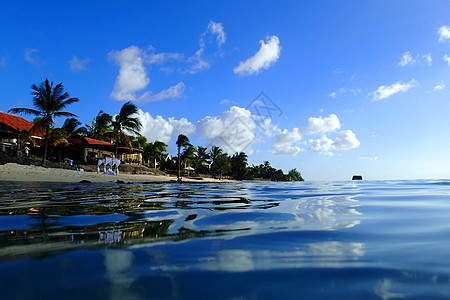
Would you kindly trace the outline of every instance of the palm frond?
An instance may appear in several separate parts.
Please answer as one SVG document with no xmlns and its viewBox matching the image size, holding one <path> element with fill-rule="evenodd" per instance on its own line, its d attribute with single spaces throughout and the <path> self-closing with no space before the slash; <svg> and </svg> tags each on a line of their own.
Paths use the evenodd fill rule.
<svg viewBox="0 0 450 300">
<path fill-rule="evenodd" d="M 9 110 L 8 113 L 19 114 L 23 114 L 36 115 L 36 116 L 40 115 L 40 112 L 36 110 L 27 108 L 13 108 Z"/>
</svg>

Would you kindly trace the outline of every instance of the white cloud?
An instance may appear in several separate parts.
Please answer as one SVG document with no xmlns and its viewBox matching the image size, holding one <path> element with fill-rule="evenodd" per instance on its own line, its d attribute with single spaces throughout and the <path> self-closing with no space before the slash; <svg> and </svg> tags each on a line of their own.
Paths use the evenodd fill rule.
<svg viewBox="0 0 450 300">
<path fill-rule="evenodd" d="M 372 93 L 373 96 L 372 101 L 375 101 L 387 98 L 391 96 L 400 92 L 406 92 L 417 84 L 417 83 L 414 79 L 407 83 L 403 83 L 400 81 L 393 84 L 389 86 L 384 85 L 379 87 L 377 90 Z"/>
<path fill-rule="evenodd" d="M 150 141 L 154 141 L 158 140 L 168 144 L 172 139 L 176 139 L 179 134 L 183 134 L 187 136 L 192 135 L 195 131 L 195 126 L 186 119 L 184 118 L 177 120 L 173 118 L 164 119 L 163 117 L 158 115 L 154 118 L 147 112 L 143 112 L 142 110 L 139 110 L 138 116 L 142 124 L 141 134 L 146 137 Z"/>
<path fill-rule="evenodd" d="M 446 53 L 444 56 L 444 61 L 447 62 L 448 65 L 450 65 L 450 55 L 449 57 Z"/>
<path fill-rule="evenodd" d="M 357 159 L 362 160 L 366 160 L 375 161 L 379 159 L 378 156 L 373 156 L 375 157 L 360 157 Z"/>
<path fill-rule="evenodd" d="M 345 93 L 350 93 L 355 96 L 360 93 L 361 93 L 362 90 L 358 88 L 348 88 L 342 87 L 336 91 L 333 92 L 328 95 L 333 98 L 338 98 L 338 95 L 347 94 Z"/>
<path fill-rule="evenodd" d="M 426 54 L 428 55 L 424 55 L 423 57 L 430 67 L 432 64 L 432 59 L 431 54 Z"/>
<path fill-rule="evenodd" d="M 408 65 L 413 65 L 417 63 L 421 63 L 426 62 L 430 67 L 432 64 L 432 58 L 431 54 L 421 55 L 417 55 L 414 57 L 409 51 L 404 53 L 398 65 L 404 67 Z"/>
<path fill-rule="evenodd" d="M 320 139 L 309 139 L 310 146 L 310 150 L 314 152 L 323 153 L 328 154 L 326 155 L 332 156 L 333 154 L 329 151 L 336 150 L 347 150 L 359 147 L 360 143 L 355 134 L 350 130 L 340 131 L 335 141 L 323 135 Z"/>
<path fill-rule="evenodd" d="M 279 59 L 281 50 L 280 42 L 277 36 L 273 35 L 266 38 L 266 42 L 260 40 L 261 46 L 259 50 L 256 54 L 245 61 L 240 62 L 238 66 L 233 69 L 234 73 L 241 75 L 249 75 L 256 74 L 265 69 L 267 69 L 272 65 Z"/>
<path fill-rule="evenodd" d="M 208 25 L 207 32 L 209 31 L 211 34 L 216 35 L 217 43 L 219 47 L 226 41 L 226 35 L 224 31 L 223 25 L 221 23 L 217 23 L 211 20 L 209 24 Z"/>
<path fill-rule="evenodd" d="M 399 63 L 397 63 L 401 66 L 405 66 L 409 64 L 414 64 L 416 61 L 412 56 L 410 52 L 405 52 L 402 57 Z"/>
<path fill-rule="evenodd" d="M 302 138 L 299 128 L 295 128 L 291 131 L 285 130 L 281 131 L 276 135 L 273 147 L 271 151 L 273 153 L 276 155 L 286 155 L 295 156 L 300 152 L 305 150 L 299 147 L 294 145 L 294 144 L 299 142 Z"/>
<path fill-rule="evenodd" d="M 340 131 L 336 139 L 333 143 L 334 148 L 337 150 L 347 150 L 359 147 L 360 143 L 361 142 L 357 139 L 355 134 L 350 130 Z"/>
<path fill-rule="evenodd" d="M 37 65 L 38 67 L 41 63 L 41 60 L 39 56 L 38 57 L 39 50 L 37 49 L 26 49 L 24 55 L 25 60 L 31 64 Z"/>
<path fill-rule="evenodd" d="M 88 70 L 87 65 L 90 61 L 90 59 L 88 58 L 84 59 L 80 59 L 76 56 L 73 56 L 71 60 L 69 62 L 71 71 L 78 72 L 84 70 Z"/>
<path fill-rule="evenodd" d="M 437 83 L 433 89 L 433 90 L 437 91 L 438 90 L 443 90 L 446 86 L 444 82 L 445 81 L 439 81 L 441 82 Z"/>
<path fill-rule="evenodd" d="M 131 46 L 120 51 L 113 50 L 108 54 L 109 58 L 119 65 L 120 68 L 118 78 L 117 76 L 113 91 L 111 95 L 114 99 L 126 101 L 129 100 L 135 101 L 137 98 L 136 93 L 141 90 L 145 89 L 150 82 L 145 68 L 143 64 L 144 62 L 144 52 L 139 48 L 135 46 Z"/>
<path fill-rule="evenodd" d="M 221 23 L 217 23 L 213 21 L 210 21 L 206 30 L 200 37 L 199 44 L 200 48 L 196 52 L 195 54 L 189 57 L 187 61 L 190 65 L 189 67 L 183 70 L 180 70 L 181 73 L 187 73 L 194 74 L 204 69 L 209 69 L 210 65 L 204 58 L 205 50 L 207 49 L 206 45 L 208 37 L 215 36 L 216 38 L 217 44 L 220 49 L 222 44 L 226 42 L 226 35 L 224 31 L 223 25 Z"/>
<path fill-rule="evenodd" d="M 179 83 L 175 85 L 170 87 L 167 89 L 160 92 L 155 95 L 151 95 L 149 91 L 145 93 L 139 97 L 138 102 L 154 102 L 161 101 L 165 99 L 174 98 L 178 98 L 182 96 L 184 92 L 185 88 L 185 86 L 183 82 L 179 82 Z"/>
<path fill-rule="evenodd" d="M 446 26 L 444 25 L 438 29 L 439 36 L 439 42 L 444 42 L 446 40 L 450 39 L 450 26 Z"/>
<path fill-rule="evenodd" d="M 333 150 L 333 141 L 327 137 L 325 136 L 323 136 L 319 139 L 309 139 L 310 147 L 309 149 L 314 152 L 323 153 L 329 153 L 330 150 Z"/>
<path fill-rule="evenodd" d="M 183 60 L 184 58 L 184 54 L 180 53 L 149 53 L 147 57 L 146 61 L 151 64 L 162 64 L 166 62 L 174 60 L 175 61 Z M 150 49 L 154 49 L 151 46 Z"/>
<path fill-rule="evenodd" d="M 311 116 L 308 120 L 308 126 L 305 132 L 307 134 L 313 134 L 330 132 L 335 131 L 335 130 L 340 128 L 340 122 L 338 118 L 335 114 L 332 114 L 328 117 L 324 117 L 326 118 L 320 117 L 316 118 Z"/>
<path fill-rule="evenodd" d="M 212 145 L 220 147 L 224 151 L 229 154 L 236 152 L 244 151 L 251 155 L 252 151 L 251 146 L 256 142 L 257 138 L 256 132 L 257 126 L 251 113 L 247 109 L 235 106 L 233 106 L 227 111 L 223 112 L 218 116 L 213 117 L 208 116 L 197 122 L 196 128 L 201 138 L 203 138 L 207 141 L 207 145 Z"/>
</svg>

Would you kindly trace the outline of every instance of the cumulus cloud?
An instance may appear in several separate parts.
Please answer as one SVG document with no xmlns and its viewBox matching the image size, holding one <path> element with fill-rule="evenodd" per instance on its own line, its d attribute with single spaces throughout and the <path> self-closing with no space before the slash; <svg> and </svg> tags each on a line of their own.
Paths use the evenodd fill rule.
<svg viewBox="0 0 450 300">
<path fill-rule="evenodd" d="M 328 153 L 329 151 L 333 149 L 333 141 L 327 137 L 325 136 L 323 136 L 319 139 L 309 139 L 310 147 L 309 149 L 314 152 L 324 153 Z"/>
<path fill-rule="evenodd" d="M 437 83 L 433 89 L 433 90 L 437 91 L 438 90 L 443 90 L 446 86 L 444 82 L 445 81 L 439 81 L 441 82 Z"/>
<path fill-rule="evenodd" d="M 195 131 L 195 125 L 189 122 L 187 119 L 183 118 L 177 120 L 173 118 L 164 119 L 163 117 L 158 115 L 154 118 L 147 112 L 143 112 L 142 110 L 139 110 L 138 116 L 142 124 L 141 134 L 146 137 L 150 141 L 154 141 L 158 140 L 168 144 L 171 139 L 176 139 L 179 134 L 183 134 L 187 136 L 192 135 Z"/>
<path fill-rule="evenodd" d="M 78 72 L 84 70 L 88 70 L 87 65 L 90 61 L 90 59 L 88 58 L 84 59 L 80 59 L 76 56 L 72 56 L 72 58 L 69 62 L 70 66 L 70 69 L 75 72 Z"/>
<path fill-rule="evenodd" d="M 261 46 L 259 50 L 256 54 L 245 61 L 240 62 L 238 66 L 233 69 L 234 73 L 241 75 L 249 75 L 256 74 L 260 72 L 265 69 L 267 69 L 272 65 L 279 59 L 281 50 L 280 41 L 276 35 L 266 37 L 266 42 L 260 40 Z"/>
<path fill-rule="evenodd" d="M 414 87 L 417 83 L 414 79 L 407 83 L 404 83 L 400 81 L 393 84 L 389 86 L 384 85 L 380 86 L 377 90 L 372 93 L 373 96 L 372 101 L 376 101 L 387 98 L 391 96 L 401 92 L 403 93 Z"/>
<path fill-rule="evenodd" d="M 324 153 L 328 155 L 333 155 L 330 151 L 335 150 L 347 150 L 359 147 L 360 143 L 355 134 L 350 130 L 346 130 L 340 132 L 334 141 L 326 136 L 323 136 L 319 139 L 309 139 L 310 146 L 310 150 L 314 152 Z"/>
<path fill-rule="evenodd" d="M 328 117 L 324 117 L 326 118 L 320 117 L 316 118 L 311 116 L 308 120 L 308 126 L 305 132 L 307 134 L 314 134 L 330 132 L 335 131 L 335 130 L 340 128 L 340 122 L 338 118 L 335 114 L 332 114 Z"/>
<path fill-rule="evenodd" d="M 229 110 L 223 112 L 218 116 L 208 116 L 197 122 L 196 128 L 201 138 L 205 139 L 208 145 L 214 145 L 219 147 L 229 154 L 236 152 L 244 151 L 250 154 L 252 151 L 251 146 L 256 142 L 257 138 L 256 132 L 257 126 L 251 113 L 247 109 L 236 106 L 232 106 Z"/>
<path fill-rule="evenodd" d="M 450 39 L 450 26 L 446 26 L 444 25 L 438 29 L 439 37 L 439 42 L 443 42 L 449 39 Z"/>
<path fill-rule="evenodd" d="M 139 48 L 135 46 L 131 46 L 120 51 L 113 50 L 108 54 L 110 59 L 114 61 L 120 67 L 119 74 L 116 80 L 113 91 L 111 95 L 114 99 L 126 101 L 131 100 L 135 101 L 137 99 L 136 92 L 140 91 L 146 88 L 150 81 L 143 63 L 144 63 L 144 52 Z"/>
<path fill-rule="evenodd" d="M 357 139 L 355 134 L 350 130 L 340 131 L 336 139 L 333 143 L 333 147 L 337 150 L 347 150 L 359 147 L 360 143 L 361 142 Z"/>
<path fill-rule="evenodd" d="M 271 152 L 277 155 L 286 155 L 295 156 L 300 152 L 304 150 L 298 146 L 294 145 L 294 144 L 299 142 L 302 138 L 299 128 L 295 128 L 291 131 L 285 130 L 281 131 L 275 136 L 275 140 Z"/>
</svg>

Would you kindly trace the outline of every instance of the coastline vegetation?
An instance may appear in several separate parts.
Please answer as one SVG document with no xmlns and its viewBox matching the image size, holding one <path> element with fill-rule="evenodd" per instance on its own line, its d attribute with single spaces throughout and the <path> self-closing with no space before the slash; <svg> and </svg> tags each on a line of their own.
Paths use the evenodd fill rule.
<svg viewBox="0 0 450 300">
<path fill-rule="evenodd" d="M 117 115 L 112 116 L 100 110 L 91 124 L 82 125 L 73 113 L 62 111 L 67 106 L 80 100 L 76 98 L 70 98 L 68 93 L 64 91 L 62 83 L 55 85 L 47 79 L 39 86 L 32 85 L 33 104 L 36 109 L 24 108 L 11 108 L 9 113 L 28 114 L 35 115 L 34 126 L 27 134 L 22 134 L 23 142 L 32 140 L 31 135 L 36 132 L 44 132 L 44 152 L 41 165 L 44 166 L 48 155 L 48 146 L 60 153 L 62 148 L 69 146 L 69 138 L 74 137 L 87 137 L 115 144 L 115 154 L 117 158 L 119 146 L 143 149 L 143 163 L 150 167 L 157 168 L 166 173 L 175 175 L 179 178 L 185 173 L 195 172 L 194 176 L 201 174 L 207 174 L 216 178 L 231 178 L 239 180 L 251 180 L 256 179 L 278 181 L 304 181 L 299 171 L 295 168 L 284 174 L 283 170 L 273 168 L 268 160 L 259 165 L 248 165 L 248 156 L 244 151 L 230 155 L 226 153 L 218 146 L 212 146 L 209 150 L 205 147 L 192 145 L 187 136 L 180 134 L 175 142 L 178 151 L 177 156 L 172 157 L 167 153 L 168 145 L 160 141 L 148 142 L 146 138 L 140 134 L 142 125 L 137 115 L 138 109 L 130 100 L 124 104 Z M 68 117 L 60 128 L 54 126 L 54 118 L 62 116 Z M 62 160 L 59 154 L 58 159 Z"/>
</svg>

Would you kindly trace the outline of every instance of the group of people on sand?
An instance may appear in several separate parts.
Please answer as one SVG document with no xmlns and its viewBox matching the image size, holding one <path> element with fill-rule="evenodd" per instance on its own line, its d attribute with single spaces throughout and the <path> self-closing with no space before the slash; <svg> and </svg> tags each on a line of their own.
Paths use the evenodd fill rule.
<svg viewBox="0 0 450 300">
<path fill-rule="evenodd" d="M 19 152 L 23 154 L 21 155 L 29 156 L 30 152 L 30 148 L 26 145 L 19 150 L 22 152 Z M 13 151 L 13 155 L 17 155 L 18 154 L 17 152 L 19 151 L 17 142 L 14 142 L 12 149 Z"/>
</svg>

